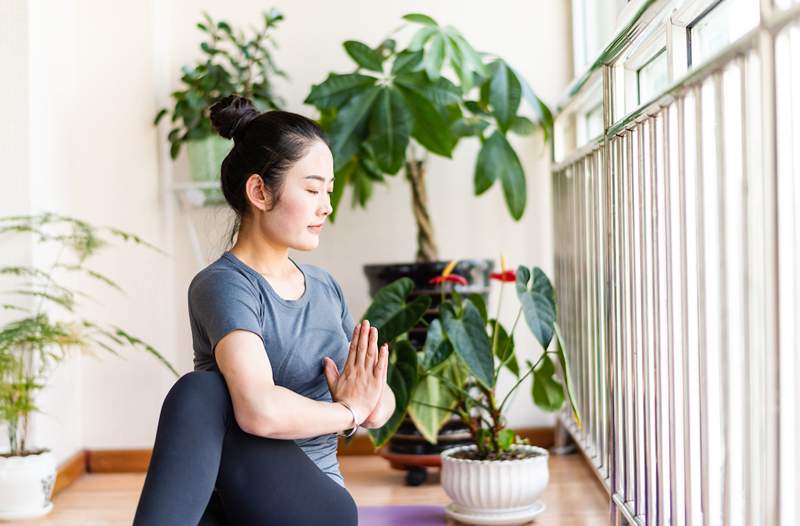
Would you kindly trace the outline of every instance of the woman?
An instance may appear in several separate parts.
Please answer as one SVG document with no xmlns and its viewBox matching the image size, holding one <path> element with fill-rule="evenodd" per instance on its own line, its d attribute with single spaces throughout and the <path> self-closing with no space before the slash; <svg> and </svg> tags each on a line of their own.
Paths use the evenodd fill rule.
<svg viewBox="0 0 800 526">
<path fill-rule="evenodd" d="M 188 299 L 196 370 L 181 377 L 165 397 L 150 464 L 134 520 L 136 526 L 196 524 L 209 521 L 210 509 L 220 507 L 226 524 L 323 525 L 357 525 L 356 505 L 343 483 L 336 456 L 338 430 L 381 427 L 394 411 L 394 395 L 386 385 L 388 347 L 377 348 L 377 330 L 366 320 L 356 326 L 348 310 L 340 286 L 327 271 L 312 265 L 298 265 L 288 255 L 288 249 L 311 250 L 317 246 L 325 219 L 332 210 L 333 160 L 325 134 L 313 121 L 296 114 L 279 111 L 259 113 L 247 99 L 230 95 L 211 107 L 211 121 L 219 134 L 235 142 L 221 166 L 221 183 L 224 196 L 237 215 L 230 241 L 237 238 L 232 248 L 196 275 L 189 286 Z"/>
</svg>

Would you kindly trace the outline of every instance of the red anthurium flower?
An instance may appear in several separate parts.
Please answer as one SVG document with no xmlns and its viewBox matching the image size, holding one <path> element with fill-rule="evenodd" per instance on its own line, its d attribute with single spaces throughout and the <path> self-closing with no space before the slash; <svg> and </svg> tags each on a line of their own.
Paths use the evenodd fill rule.
<svg viewBox="0 0 800 526">
<path fill-rule="evenodd" d="M 516 282 L 516 274 L 514 270 L 507 270 L 503 272 L 496 272 L 490 273 L 490 279 L 498 280 L 502 282 Z"/>
<path fill-rule="evenodd" d="M 459 275 L 450 273 L 446 276 L 437 276 L 429 280 L 429 284 L 439 284 L 445 282 L 451 282 L 459 284 L 465 286 L 468 284 L 466 279 Z"/>
</svg>

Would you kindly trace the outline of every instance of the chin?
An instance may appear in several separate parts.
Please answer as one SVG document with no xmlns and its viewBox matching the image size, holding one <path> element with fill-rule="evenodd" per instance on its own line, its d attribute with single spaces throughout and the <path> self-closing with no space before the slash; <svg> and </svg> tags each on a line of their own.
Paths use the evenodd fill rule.
<svg viewBox="0 0 800 526">
<path fill-rule="evenodd" d="M 319 239 L 317 238 L 312 240 L 305 240 L 292 248 L 303 251 L 309 251 L 314 249 L 318 247 L 319 243 Z"/>
</svg>

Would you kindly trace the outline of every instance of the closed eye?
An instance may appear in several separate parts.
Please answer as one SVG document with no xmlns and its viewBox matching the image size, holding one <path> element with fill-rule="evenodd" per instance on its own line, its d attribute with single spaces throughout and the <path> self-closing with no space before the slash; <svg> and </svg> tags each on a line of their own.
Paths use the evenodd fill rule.
<svg viewBox="0 0 800 526">
<path fill-rule="evenodd" d="M 306 190 L 309 192 L 316 195 L 317 193 L 318 195 L 319 191 L 310 190 Z M 329 190 L 328 195 L 332 195 L 333 191 L 330 191 Z"/>
</svg>

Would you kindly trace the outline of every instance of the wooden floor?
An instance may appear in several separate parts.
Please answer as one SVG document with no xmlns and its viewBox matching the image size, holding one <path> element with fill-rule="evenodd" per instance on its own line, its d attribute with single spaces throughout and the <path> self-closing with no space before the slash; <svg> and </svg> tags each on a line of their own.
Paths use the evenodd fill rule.
<svg viewBox="0 0 800 526">
<path fill-rule="evenodd" d="M 144 474 L 87 474 L 56 496 L 53 511 L 44 519 L 2 523 L 30 526 L 130 526 L 144 479 Z M 580 454 L 556 456 L 550 458 L 550 484 L 542 498 L 548 509 L 529 524 L 540 526 L 608 525 L 608 501 L 605 493 Z M 359 506 L 398 504 L 448 504 L 450 500 L 439 485 L 439 469 L 430 469 L 428 480 L 422 486 L 412 487 L 404 486 L 404 472 L 390 469 L 387 461 L 377 456 L 341 456 L 340 464 L 346 485 Z M 446 524 L 454 526 L 460 524 L 452 521 Z"/>
</svg>

